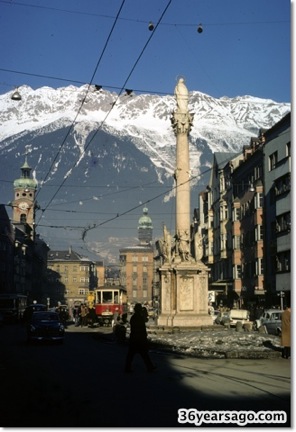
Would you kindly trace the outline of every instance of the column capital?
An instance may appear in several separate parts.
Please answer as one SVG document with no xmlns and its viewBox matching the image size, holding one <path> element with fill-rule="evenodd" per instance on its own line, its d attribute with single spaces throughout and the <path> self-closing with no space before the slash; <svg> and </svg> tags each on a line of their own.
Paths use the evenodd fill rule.
<svg viewBox="0 0 296 432">
<path fill-rule="evenodd" d="M 185 112 L 181 112 L 177 110 L 177 111 L 173 112 L 171 117 L 171 121 L 174 132 L 176 136 L 179 134 L 184 134 L 189 135 L 189 133 L 193 124 L 194 115 L 193 113 Z"/>
</svg>

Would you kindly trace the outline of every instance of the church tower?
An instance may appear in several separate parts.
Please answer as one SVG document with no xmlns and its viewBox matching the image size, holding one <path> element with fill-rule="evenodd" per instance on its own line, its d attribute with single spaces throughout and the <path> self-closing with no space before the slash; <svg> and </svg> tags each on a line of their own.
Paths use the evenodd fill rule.
<svg viewBox="0 0 296 432">
<path fill-rule="evenodd" d="M 146 208 L 143 208 L 143 215 L 139 218 L 138 225 L 138 238 L 141 244 L 151 244 L 153 232 L 153 227 L 151 218 L 148 215 L 148 208 L 144 207 Z"/>
<path fill-rule="evenodd" d="M 26 158 L 25 162 L 21 168 L 21 178 L 14 180 L 14 199 L 12 202 L 13 211 L 12 218 L 12 224 L 28 224 L 31 228 L 34 236 L 35 213 L 36 205 L 35 198 L 38 184 L 36 180 L 31 177 L 31 167 L 29 166 Z"/>
</svg>

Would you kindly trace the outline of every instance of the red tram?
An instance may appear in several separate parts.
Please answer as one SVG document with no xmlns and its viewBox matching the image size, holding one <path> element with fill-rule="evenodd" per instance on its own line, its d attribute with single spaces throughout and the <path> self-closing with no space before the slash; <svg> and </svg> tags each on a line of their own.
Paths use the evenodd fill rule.
<svg viewBox="0 0 296 432">
<path fill-rule="evenodd" d="M 120 315 L 127 313 L 127 293 L 125 288 L 121 286 L 102 286 L 94 291 L 95 296 L 94 301 L 94 306 L 96 314 L 98 318 L 99 323 L 106 326 L 111 325 L 115 313 L 118 313 Z"/>
</svg>

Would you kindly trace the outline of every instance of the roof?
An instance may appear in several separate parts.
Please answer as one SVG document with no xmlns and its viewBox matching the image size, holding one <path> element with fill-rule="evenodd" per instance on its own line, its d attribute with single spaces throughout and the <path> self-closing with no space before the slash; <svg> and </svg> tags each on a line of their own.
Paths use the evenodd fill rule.
<svg viewBox="0 0 296 432">
<path fill-rule="evenodd" d="M 120 253 L 135 252 L 135 253 L 146 252 L 153 252 L 153 247 L 154 246 L 146 244 L 148 245 L 140 245 L 130 246 L 123 248 L 119 250 Z"/>
<path fill-rule="evenodd" d="M 224 167 L 226 164 L 237 156 L 241 154 L 242 153 L 235 152 L 237 153 L 231 152 L 216 152 L 218 153 L 214 153 L 214 157 L 218 166 L 218 168 L 224 168 Z"/>
<path fill-rule="evenodd" d="M 60 251 L 54 250 L 50 250 L 48 254 L 48 261 L 76 261 L 81 262 L 83 261 L 92 262 L 91 260 L 85 257 L 80 256 L 80 255 L 71 249 L 67 250 L 64 250 Z"/>
</svg>

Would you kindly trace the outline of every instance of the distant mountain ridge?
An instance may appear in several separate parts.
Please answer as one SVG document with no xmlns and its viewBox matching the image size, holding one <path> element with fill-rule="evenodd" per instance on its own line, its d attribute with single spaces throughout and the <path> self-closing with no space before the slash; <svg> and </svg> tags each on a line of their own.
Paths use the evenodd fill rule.
<svg viewBox="0 0 296 432">
<path fill-rule="evenodd" d="M 78 226 L 106 225 L 104 220 L 138 206 L 141 202 L 149 202 L 149 214 L 152 218 L 156 236 L 160 235 L 162 227 L 172 215 L 166 215 L 171 204 L 173 180 L 172 176 L 175 166 L 175 137 L 171 126 L 170 117 L 176 106 L 175 97 L 145 94 L 119 95 L 91 86 L 87 94 L 88 86 L 76 87 L 72 86 L 56 89 L 45 87 L 34 90 L 27 86 L 23 86 L 18 89 L 22 97 L 21 101 L 11 101 L 12 92 L 0 96 L 0 131 L 1 179 L 10 182 L 17 178 L 26 152 L 34 175 L 41 185 L 37 199 L 42 209 L 47 208 L 42 214 L 39 230 L 57 250 L 52 230 L 40 225 L 52 224 L 54 207 L 67 213 L 67 226 L 76 226 L 74 215 L 85 209 L 84 219 Z M 260 128 L 270 128 L 291 110 L 290 103 L 281 103 L 249 96 L 216 99 L 200 92 L 190 92 L 189 109 L 194 115 L 194 121 L 190 136 L 190 157 L 191 175 L 196 179 L 192 181 L 192 190 L 195 194 L 197 186 L 200 190 L 203 185 L 199 175 L 210 168 L 214 152 L 238 152 L 249 143 L 252 136 L 257 136 Z M 139 206 L 138 215 L 131 216 L 125 225 L 129 236 L 121 235 L 114 224 L 111 241 L 106 228 L 105 233 L 93 231 L 91 235 L 94 245 L 88 244 L 88 248 L 99 250 L 103 242 L 101 256 L 114 260 L 115 251 L 129 242 L 135 242 L 137 237 L 137 218 L 143 209 Z M 12 199 L 13 192 L 11 183 L 1 182 L 1 194 L 4 203 Z M 66 248 L 72 240 L 74 250 L 77 233 L 71 238 L 68 231 L 64 239 Z M 52 202 L 51 198 L 59 185 L 66 182 Z M 159 211 L 161 205 L 162 217 L 154 217 L 153 213 Z M 87 218 L 88 212 L 94 212 L 95 219 Z M 98 208 L 105 211 L 101 221 Z M 153 201 L 160 191 L 159 201 Z M 198 205 L 196 200 L 191 207 Z"/>
</svg>

